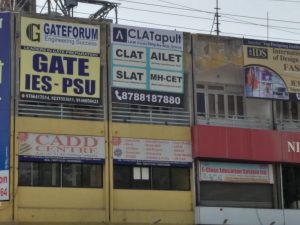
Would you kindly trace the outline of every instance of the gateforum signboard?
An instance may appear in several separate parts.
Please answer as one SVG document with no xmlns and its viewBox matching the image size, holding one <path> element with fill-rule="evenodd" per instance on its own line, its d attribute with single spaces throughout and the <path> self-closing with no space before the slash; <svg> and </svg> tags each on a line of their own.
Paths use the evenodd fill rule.
<svg viewBox="0 0 300 225">
<path fill-rule="evenodd" d="M 184 87 L 183 58 L 183 32 L 170 31 L 155 29 L 117 25 L 111 25 L 111 74 L 112 96 L 113 102 L 161 106 L 174 107 L 183 107 Z"/>
<path fill-rule="evenodd" d="M 20 95 L 22 99 L 68 103 L 77 104 L 87 104 L 96 105 L 100 103 L 100 27 L 94 25 L 74 23 L 25 17 L 21 17 L 21 52 L 20 75 Z"/>
<path fill-rule="evenodd" d="M 300 100 L 300 44 L 295 44 L 278 42 L 244 39 L 244 47 L 243 45 L 245 72 L 245 96 L 248 97 L 275 99 L 298 101 Z"/>
<path fill-rule="evenodd" d="M 10 93 L 10 72 L 11 74 L 10 66 L 11 68 L 10 61 L 11 41 L 11 37 L 10 35 L 11 31 L 10 27 L 11 19 L 11 13 L 0 13 L 0 70 L 0 116 L 1 120 L 0 133 L 0 201 L 5 200 L 9 200 L 9 184 L 10 150 Z"/>
</svg>

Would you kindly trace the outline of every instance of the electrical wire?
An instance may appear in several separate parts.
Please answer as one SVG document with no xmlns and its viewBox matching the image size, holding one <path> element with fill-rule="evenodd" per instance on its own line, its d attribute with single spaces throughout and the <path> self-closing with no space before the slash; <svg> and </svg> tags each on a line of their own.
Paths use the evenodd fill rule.
<svg viewBox="0 0 300 225">
<path fill-rule="evenodd" d="M 144 21 L 128 19 L 129 18 L 119 18 L 120 20 L 128 22 L 131 22 L 143 24 L 153 25 L 157 26 L 170 28 L 175 29 L 181 29 L 199 32 L 204 32 L 208 34 L 210 33 L 210 30 L 204 29 L 200 29 L 182 26 L 176 26 L 164 24 L 148 22 Z M 234 35 L 240 37 L 253 37 L 266 39 L 266 37 L 264 36 L 254 35 L 248 34 L 236 33 L 222 32 L 223 34 Z M 267 27 L 267 25 L 262 24 L 258 24 L 246 21 L 235 21 L 235 23 L 244 23 L 250 25 L 254 25 L 263 27 Z M 270 39 L 279 40 L 290 41 L 294 41 L 299 42 L 300 40 L 296 39 L 292 39 L 276 37 L 269 37 Z M 277 29 L 281 26 L 268 26 L 269 28 L 281 31 L 282 32 L 288 32 L 294 34 L 300 34 L 300 33 L 292 32 L 285 30 L 281 29 Z M 88 15 L 90 15 L 90 13 L 75 11 L 74 12 L 74 13 Z M 195 18 L 200 19 L 204 19 L 212 21 L 214 19 L 211 19 L 203 17 L 195 17 Z M 174 12 L 174 16 L 186 16 L 188 15 L 175 14 Z M 234 23 L 234 21 L 229 21 L 221 20 L 224 22 Z M 120 1 L 132 2 L 134 1 L 124 0 L 117 0 Z M 288 27 L 284 27 L 284 29 L 293 29 L 289 27 Z M 161 13 L 166 14 L 165 12 L 158 12 L 156 13 Z M 110 19 L 115 19 L 114 17 L 110 17 Z M 153 11 L 151 10 L 147 10 L 147 11 L 151 12 Z M 294 30 L 298 30 L 298 28 L 294 28 Z M 135 9 L 141 11 L 143 11 L 140 9 Z M 191 16 L 187 16 L 192 18 L 194 17 Z M 128 8 L 130 7 L 122 7 L 124 8 Z M 40 6 L 36 5 L 38 6 L 36 7 L 42 7 Z M 154 5 L 156 4 L 152 4 L 150 5 Z M 148 2 L 147 5 L 149 5 Z M 140 3 L 143 4 L 145 3 Z"/>
</svg>

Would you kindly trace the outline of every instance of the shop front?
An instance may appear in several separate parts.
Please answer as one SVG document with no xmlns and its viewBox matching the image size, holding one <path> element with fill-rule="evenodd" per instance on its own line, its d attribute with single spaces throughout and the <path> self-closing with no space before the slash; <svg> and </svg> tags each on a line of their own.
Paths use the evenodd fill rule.
<svg viewBox="0 0 300 225">
<path fill-rule="evenodd" d="M 201 125 L 197 125 L 192 128 L 193 138 L 193 156 L 196 160 L 196 184 L 197 188 L 196 224 L 289 224 L 296 224 L 299 219 L 297 210 L 299 206 L 298 202 L 300 198 L 300 186 L 298 180 L 300 164 L 299 152 L 299 146 L 300 134 L 295 132 L 276 131 L 252 129 L 223 127 Z"/>
</svg>

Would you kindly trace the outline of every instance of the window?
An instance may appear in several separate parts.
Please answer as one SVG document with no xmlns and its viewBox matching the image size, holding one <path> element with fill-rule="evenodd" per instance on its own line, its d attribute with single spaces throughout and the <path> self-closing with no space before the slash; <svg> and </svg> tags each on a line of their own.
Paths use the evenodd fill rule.
<svg viewBox="0 0 300 225">
<path fill-rule="evenodd" d="M 276 118 L 280 120 L 286 120 L 290 121 L 294 120 L 298 121 L 300 118 L 299 114 L 300 108 L 300 104 L 299 102 L 283 101 L 277 100 L 276 102 L 275 100 L 276 107 L 275 105 L 276 111 Z"/>
<path fill-rule="evenodd" d="M 197 93 L 197 115 L 200 116 L 205 116 L 205 104 L 204 93 Z"/>
<path fill-rule="evenodd" d="M 32 186 L 55 187 L 102 187 L 102 165 L 96 164 L 58 163 L 32 162 L 19 162 L 19 186 Z"/>
<path fill-rule="evenodd" d="M 114 188 L 119 189 L 133 189 L 172 190 L 190 190 L 190 168 L 176 167 L 163 167 L 153 166 L 147 167 L 116 165 L 114 165 Z"/>
<path fill-rule="evenodd" d="M 205 84 L 207 85 L 201 85 L 197 85 L 197 116 L 205 117 L 205 114 L 211 118 L 221 119 L 232 118 L 232 117 L 236 118 L 243 119 L 244 113 L 244 106 L 243 87 L 239 86 L 223 85 L 214 85 L 214 86 Z"/>
</svg>

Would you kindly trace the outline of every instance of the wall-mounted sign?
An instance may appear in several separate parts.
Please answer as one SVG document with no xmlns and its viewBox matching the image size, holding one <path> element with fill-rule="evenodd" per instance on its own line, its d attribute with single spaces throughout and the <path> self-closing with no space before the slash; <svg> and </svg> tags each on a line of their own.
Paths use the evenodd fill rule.
<svg viewBox="0 0 300 225">
<path fill-rule="evenodd" d="M 122 163 L 131 163 L 145 165 L 185 165 L 190 166 L 192 162 L 191 142 L 187 141 L 156 140 L 150 139 L 141 139 L 127 138 L 113 137 L 113 157 L 115 162 Z"/>
<path fill-rule="evenodd" d="M 265 41 L 245 39 L 243 49 L 244 54 L 245 76 L 245 96 L 248 97 L 267 98 L 289 100 L 300 100 L 300 69 L 299 65 L 300 61 L 300 45 L 298 44 L 283 43 L 279 42 Z"/>
<path fill-rule="evenodd" d="M 79 104 L 100 104 L 100 27 L 92 25 L 47 20 L 21 17 L 21 48 L 20 81 L 20 98 L 32 100 L 61 102 Z"/>
<path fill-rule="evenodd" d="M 203 181 L 227 182 L 244 183 L 274 183 L 273 176 L 273 172 L 272 165 L 268 164 L 254 164 L 236 163 L 214 162 L 200 162 L 200 180 Z"/>
<path fill-rule="evenodd" d="M 114 102 L 118 102 L 138 104 L 167 106 L 178 107 L 183 107 L 184 80 L 183 71 L 183 34 L 179 32 L 145 28 L 133 27 L 117 25 L 111 25 L 111 54 L 112 62 L 111 70 L 112 98 Z"/>
<path fill-rule="evenodd" d="M 1 120 L 0 131 L 0 201 L 5 200 L 9 200 L 9 179 L 10 157 L 10 100 L 10 83 L 11 69 L 10 71 L 11 64 L 10 60 L 11 44 L 11 34 L 10 36 L 11 28 L 11 13 L 0 13 L 0 70 L 0 116 Z"/>
<path fill-rule="evenodd" d="M 93 163 L 102 162 L 105 157 L 105 142 L 104 137 L 87 136 L 67 135 L 44 134 L 28 133 L 23 132 L 18 134 L 19 142 L 19 157 L 21 161 L 45 161 L 68 162 L 89 162 Z"/>
</svg>

